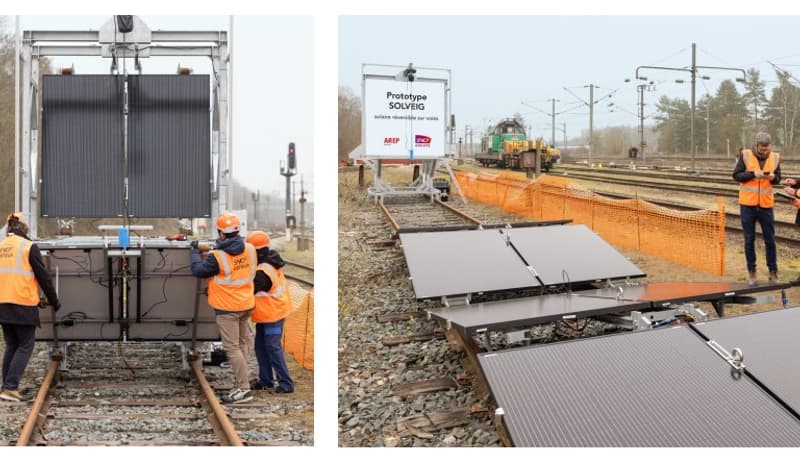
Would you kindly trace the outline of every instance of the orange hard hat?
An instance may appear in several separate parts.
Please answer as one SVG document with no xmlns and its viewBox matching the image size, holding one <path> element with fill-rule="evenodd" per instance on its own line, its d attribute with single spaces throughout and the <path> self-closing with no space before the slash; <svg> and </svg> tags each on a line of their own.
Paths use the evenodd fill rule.
<svg viewBox="0 0 800 450">
<path fill-rule="evenodd" d="M 245 241 L 251 244 L 257 249 L 268 247 L 270 243 L 270 239 L 267 233 L 261 230 L 257 230 L 250 233 Z"/>
<path fill-rule="evenodd" d="M 14 212 L 16 213 L 11 213 L 7 218 L 7 222 L 8 222 L 13 218 L 15 218 L 20 222 L 27 225 L 27 221 L 23 212 Z"/>
<path fill-rule="evenodd" d="M 238 232 L 240 229 L 240 222 L 237 216 L 231 213 L 226 213 L 221 214 L 216 221 L 217 229 L 222 232 L 227 234 L 228 233 Z"/>
</svg>

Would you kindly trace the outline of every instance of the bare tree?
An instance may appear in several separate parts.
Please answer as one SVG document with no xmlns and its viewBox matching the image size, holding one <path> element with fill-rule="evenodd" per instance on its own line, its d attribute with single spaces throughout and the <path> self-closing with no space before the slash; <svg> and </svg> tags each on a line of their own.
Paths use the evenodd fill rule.
<svg viewBox="0 0 800 450">
<path fill-rule="evenodd" d="M 362 113 L 361 99 L 349 87 L 340 86 L 338 94 L 338 160 L 346 160 L 350 152 L 356 148 L 361 142 L 361 135 Z"/>
</svg>

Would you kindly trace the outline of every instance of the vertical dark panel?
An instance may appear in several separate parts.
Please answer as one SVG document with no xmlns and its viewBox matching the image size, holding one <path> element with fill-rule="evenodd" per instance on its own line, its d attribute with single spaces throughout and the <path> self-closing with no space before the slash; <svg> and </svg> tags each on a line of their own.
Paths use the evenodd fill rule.
<svg viewBox="0 0 800 450">
<path fill-rule="evenodd" d="M 138 217 L 204 217 L 210 215 L 210 99 L 208 75 L 138 75 L 129 77 L 129 189 L 129 213 Z"/>
<path fill-rule="evenodd" d="M 70 217 L 113 217 L 122 215 L 123 193 L 123 139 L 121 78 L 110 75 L 75 75 L 71 76 L 45 75 L 42 92 L 42 165 L 41 212 L 43 216 Z"/>
</svg>

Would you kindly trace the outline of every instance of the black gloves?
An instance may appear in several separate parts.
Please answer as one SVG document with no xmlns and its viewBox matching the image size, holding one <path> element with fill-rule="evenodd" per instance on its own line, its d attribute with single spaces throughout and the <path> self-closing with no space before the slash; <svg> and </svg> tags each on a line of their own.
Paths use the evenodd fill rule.
<svg viewBox="0 0 800 450">
<path fill-rule="evenodd" d="M 58 312 L 61 308 L 61 304 L 60 302 L 53 305 L 52 304 L 53 310 L 54 312 Z"/>
</svg>

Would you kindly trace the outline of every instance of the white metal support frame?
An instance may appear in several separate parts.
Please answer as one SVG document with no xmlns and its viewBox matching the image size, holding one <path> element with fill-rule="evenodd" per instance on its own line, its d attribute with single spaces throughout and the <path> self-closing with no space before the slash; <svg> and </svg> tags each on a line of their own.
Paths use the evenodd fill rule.
<svg viewBox="0 0 800 450">
<path fill-rule="evenodd" d="M 19 64 L 22 78 L 21 89 L 22 111 L 22 162 L 15 170 L 20 176 L 20 182 L 15 185 L 15 199 L 21 199 L 21 210 L 28 217 L 31 237 L 38 237 L 39 194 L 38 164 L 39 134 L 38 105 L 40 88 L 39 83 L 39 65 L 41 57 L 66 56 L 91 56 L 111 58 L 184 57 L 210 57 L 213 70 L 212 76 L 214 123 L 212 134 L 211 202 L 212 224 L 220 213 L 229 209 L 231 182 L 228 110 L 230 80 L 227 67 L 230 62 L 228 31 L 151 31 L 139 18 L 134 16 L 134 30 L 128 33 L 115 32 L 114 17 L 98 31 L 23 31 Z"/>
</svg>

